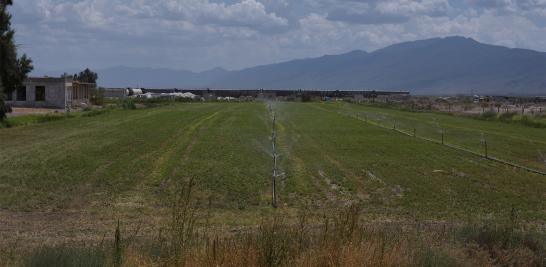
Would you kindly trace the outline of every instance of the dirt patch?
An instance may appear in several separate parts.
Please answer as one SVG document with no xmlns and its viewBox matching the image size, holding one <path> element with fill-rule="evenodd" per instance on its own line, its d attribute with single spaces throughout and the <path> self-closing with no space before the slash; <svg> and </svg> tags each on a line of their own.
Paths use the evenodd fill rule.
<svg viewBox="0 0 546 267">
<path fill-rule="evenodd" d="M 8 113 L 8 117 L 14 117 L 26 115 L 39 114 L 59 113 L 63 113 L 66 111 L 63 109 L 55 109 L 35 108 L 30 108 L 12 107 L 12 112 Z"/>
<path fill-rule="evenodd" d="M 109 240 L 113 238 L 116 225 L 119 218 L 123 229 L 126 234 L 133 233 L 139 228 L 139 235 L 151 235 L 157 232 L 152 226 L 159 225 L 158 216 L 125 216 L 117 217 L 107 212 L 103 213 L 92 213 L 85 211 L 30 212 L 10 211 L 0 211 L 0 249 L 17 247 L 22 248 L 29 248 L 39 246 L 47 243 L 49 245 L 55 244 L 74 243 L 97 244 L 104 240 Z"/>
</svg>

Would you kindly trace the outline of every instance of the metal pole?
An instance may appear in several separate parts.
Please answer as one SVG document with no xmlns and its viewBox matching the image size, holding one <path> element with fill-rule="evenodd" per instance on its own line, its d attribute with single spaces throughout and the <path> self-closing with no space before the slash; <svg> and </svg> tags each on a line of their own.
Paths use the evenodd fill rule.
<svg viewBox="0 0 546 267">
<path fill-rule="evenodd" d="M 273 157 L 273 163 L 272 184 L 272 206 L 273 208 L 277 208 L 276 194 L 276 185 L 277 167 L 277 163 L 276 142 L 276 130 L 275 126 L 276 120 L 276 116 L 274 112 L 273 114 L 272 137 Z"/>
<path fill-rule="evenodd" d="M 488 140 L 484 139 L 484 146 L 485 158 L 488 158 L 488 148 L 487 141 Z"/>
<path fill-rule="evenodd" d="M 277 208 L 276 197 L 276 165 L 277 157 L 275 153 L 274 158 L 274 165 L 272 177 L 272 206 L 273 208 Z"/>
</svg>

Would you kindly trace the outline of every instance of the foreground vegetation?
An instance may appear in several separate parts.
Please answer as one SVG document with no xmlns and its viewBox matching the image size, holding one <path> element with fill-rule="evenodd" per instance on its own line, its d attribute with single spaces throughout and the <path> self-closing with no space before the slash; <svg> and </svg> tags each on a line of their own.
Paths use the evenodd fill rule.
<svg viewBox="0 0 546 267">
<path fill-rule="evenodd" d="M 226 265 L 231 266 L 256 265 L 343 265 L 351 266 L 374 265 L 449 265 L 454 266 L 507 264 L 541 266 L 544 255 L 544 223 L 546 219 L 546 179 L 542 176 L 488 160 L 481 156 L 439 145 L 377 126 L 395 121 L 398 129 L 411 124 L 421 136 L 435 138 L 438 124 L 447 130 L 448 142 L 456 142 L 451 136 L 460 132 L 462 145 L 471 143 L 476 132 L 485 132 L 495 156 L 497 143 L 502 143 L 504 157 L 540 168 L 524 151 L 532 148 L 540 150 L 545 139 L 542 129 L 442 115 L 410 112 L 343 103 L 271 103 L 271 112 L 265 103 L 173 103 L 142 108 L 134 103 L 121 104 L 119 108 L 73 114 L 69 117 L 0 130 L 0 226 L 0 243 L 2 264 L 33 265 L 44 261 L 59 266 L 87 262 L 102 265 Z M 277 180 L 279 209 L 270 209 L 272 157 L 271 138 L 273 113 L 276 119 L 280 175 Z M 187 192 L 189 180 L 197 185 Z M 366 124 L 362 117 L 375 122 Z M 114 234 L 119 219 L 118 234 Z"/>
<path fill-rule="evenodd" d="M 29 250 L 22 250 L 18 247 L 11 247 L 0 264 L 28 266 L 543 266 L 546 259 L 546 234 L 539 229 L 526 226 L 519 221 L 517 212 L 513 210 L 508 217 L 500 221 L 468 222 L 464 224 L 402 222 L 362 223 L 362 206 L 355 203 L 341 208 L 319 209 L 315 206 L 307 206 L 299 211 L 294 221 L 287 221 L 281 211 L 266 216 L 254 227 L 229 232 L 209 224 L 210 210 L 202 209 L 192 196 L 194 183 L 191 181 L 177 185 L 172 195 L 171 215 L 162 222 L 158 235 L 150 236 L 140 236 L 138 230 L 127 231 L 118 223 L 110 238 L 103 238 L 100 243 L 46 245 Z"/>
</svg>

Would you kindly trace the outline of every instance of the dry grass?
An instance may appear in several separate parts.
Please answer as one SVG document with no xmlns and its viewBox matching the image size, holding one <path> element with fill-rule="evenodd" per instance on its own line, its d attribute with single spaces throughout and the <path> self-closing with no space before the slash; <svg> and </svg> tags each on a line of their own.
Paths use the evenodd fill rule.
<svg viewBox="0 0 546 267">
<path fill-rule="evenodd" d="M 281 210 L 264 216 L 258 226 L 232 231 L 227 231 L 209 225 L 210 209 L 193 199 L 194 180 L 177 185 L 171 192 L 171 216 L 163 222 L 157 236 L 139 236 L 138 229 L 128 232 L 118 225 L 113 233 L 113 238 L 102 241 L 98 244 L 69 244 L 41 247 L 24 251 L 13 251 L 3 254 L 1 264 L 8 266 L 544 266 L 546 257 L 546 235 L 542 232 L 523 227 L 514 215 L 504 222 L 470 223 L 461 225 L 430 223 L 366 223 L 362 220 L 363 210 L 360 204 L 354 203 L 338 209 L 324 208 L 320 209 L 307 205 L 301 208 L 294 220 L 285 219 Z"/>
</svg>

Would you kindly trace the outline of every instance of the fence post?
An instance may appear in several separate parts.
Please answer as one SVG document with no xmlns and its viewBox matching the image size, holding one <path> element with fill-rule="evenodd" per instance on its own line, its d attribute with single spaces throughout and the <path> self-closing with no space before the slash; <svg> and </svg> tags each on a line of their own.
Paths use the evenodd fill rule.
<svg viewBox="0 0 546 267">
<path fill-rule="evenodd" d="M 413 131 L 413 137 L 416 137 L 416 129 L 414 126 Z"/>
<path fill-rule="evenodd" d="M 445 130 L 442 129 L 441 138 L 441 142 L 443 146 L 444 143 L 444 136 Z"/>
</svg>

